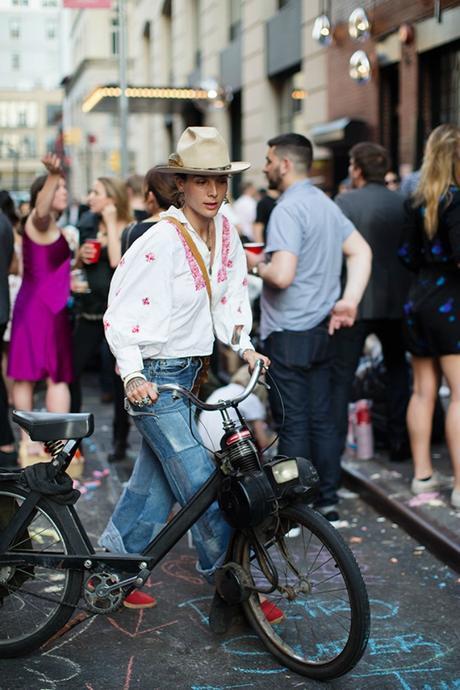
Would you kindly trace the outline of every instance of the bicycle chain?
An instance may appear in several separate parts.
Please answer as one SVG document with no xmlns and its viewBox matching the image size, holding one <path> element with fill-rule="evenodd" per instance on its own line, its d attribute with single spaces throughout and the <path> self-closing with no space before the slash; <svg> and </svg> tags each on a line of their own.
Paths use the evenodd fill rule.
<svg viewBox="0 0 460 690">
<path fill-rule="evenodd" d="M 83 611 L 92 615 L 102 615 L 114 612 L 112 611 L 105 611 L 103 610 L 96 612 L 93 609 L 86 605 L 73 604 L 64 600 L 56 600 L 52 598 L 45 595 L 35 593 L 30 591 L 26 591 L 27 595 L 55 604 L 66 606 L 75 610 Z M 21 588 L 14 588 L 8 587 L 8 593 L 16 593 L 21 592 Z M 80 587 L 80 594 L 84 595 L 83 587 Z"/>
</svg>

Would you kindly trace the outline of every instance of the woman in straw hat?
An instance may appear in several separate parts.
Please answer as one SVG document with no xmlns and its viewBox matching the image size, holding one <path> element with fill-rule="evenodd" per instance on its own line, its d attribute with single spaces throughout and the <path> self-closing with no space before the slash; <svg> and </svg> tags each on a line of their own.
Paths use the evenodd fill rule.
<svg viewBox="0 0 460 690">
<path fill-rule="evenodd" d="M 189 388 L 195 387 L 204 359 L 212 353 L 214 336 L 239 353 L 251 369 L 260 357 L 268 367 L 270 360 L 254 351 L 249 337 L 252 321 L 247 288 L 247 263 L 237 232 L 219 211 L 226 194 L 229 174 L 241 172 L 250 166 L 244 162 L 231 163 L 225 142 L 214 127 L 188 127 L 179 139 L 176 153 L 170 156 L 168 164 L 155 167 L 158 173 L 174 173 L 180 198 L 180 208 L 171 206 L 161 219 L 129 248 L 116 270 L 111 284 L 108 309 L 104 318 L 106 337 L 117 362 L 136 425 L 142 436 L 142 446 L 131 477 L 101 538 L 101 545 L 116 552 L 141 552 L 164 525 L 176 501 L 183 505 L 213 472 L 214 466 L 208 454 L 198 441 L 199 433 L 191 420 L 188 404 L 165 393 L 158 399 L 156 384 L 176 383 Z M 225 554 L 229 536 L 229 528 L 215 502 L 192 530 L 199 559 L 198 570 L 209 579 Z M 124 602 L 129 607 L 138 608 L 156 605 L 155 599 L 135 590 Z"/>
</svg>

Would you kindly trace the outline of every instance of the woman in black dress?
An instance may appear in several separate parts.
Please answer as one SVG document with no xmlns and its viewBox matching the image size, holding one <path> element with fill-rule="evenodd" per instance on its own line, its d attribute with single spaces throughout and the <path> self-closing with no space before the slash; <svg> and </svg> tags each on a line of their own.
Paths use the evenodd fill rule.
<svg viewBox="0 0 460 690">
<path fill-rule="evenodd" d="M 406 223 L 399 254 L 404 264 L 416 273 L 405 306 L 405 319 L 408 348 L 412 355 L 414 387 L 407 414 L 407 419 L 414 465 L 414 478 L 410 488 L 415 495 L 440 488 L 440 475 L 433 470 L 430 452 L 430 441 L 434 406 L 442 374 L 446 379 L 452 394 L 446 420 L 446 437 L 454 472 L 454 486 L 451 497 L 452 506 L 460 509 L 460 190 L 460 127 L 446 124 L 438 127 L 432 132 L 427 142 L 419 183 L 414 196 L 406 202 Z"/>
</svg>

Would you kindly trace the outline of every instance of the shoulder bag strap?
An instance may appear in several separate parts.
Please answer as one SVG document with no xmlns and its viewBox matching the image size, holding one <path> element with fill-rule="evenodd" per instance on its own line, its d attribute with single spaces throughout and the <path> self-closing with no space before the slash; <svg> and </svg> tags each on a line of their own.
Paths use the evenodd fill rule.
<svg viewBox="0 0 460 690">
<path fill-rule="evenodd" d="M 186 228 L 182 223 L 172 216 L 164 216 L 162 219 L 170 222 L 174 224 L 180 232 L 186 242 L 196 261 L 204 279 L 210 304 L 212 303 L 212 298 L 211 287 L 208 270 L 205 265 L 202 257 L 196 246 L 195 242 Z"/>
</svg>

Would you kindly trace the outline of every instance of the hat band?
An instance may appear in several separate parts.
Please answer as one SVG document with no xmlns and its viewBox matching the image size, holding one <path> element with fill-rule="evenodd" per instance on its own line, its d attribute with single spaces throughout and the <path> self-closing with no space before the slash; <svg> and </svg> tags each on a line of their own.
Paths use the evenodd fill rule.
<svg viewBox="0 0 460 690">
<path fill-rule="evenodd" d="M 174 154 L 169 157 L 168 163 L 171 167 L 184 168 L 184 167 L 190 169 L 200 171 L 206 170 L 207 171 L 225 171 L 231 169 L 231 163 L 224 166 L 214 167 L 197 167 L 188 165 L 184 165 L 183 161 L 176 155 L 178 154 Z"/>
</svg>

